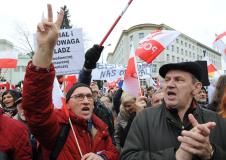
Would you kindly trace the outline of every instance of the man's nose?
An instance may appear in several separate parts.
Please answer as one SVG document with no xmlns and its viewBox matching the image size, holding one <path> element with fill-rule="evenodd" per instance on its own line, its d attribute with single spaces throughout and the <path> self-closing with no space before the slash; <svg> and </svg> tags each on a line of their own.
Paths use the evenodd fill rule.
<svg viewBox="0 0 226 160">
<path fill-rule="evenodd" d="M 175 86 L 175 82 L 172 78 L 172 80 L 170 80 L 167 82 L 167 86 L 170 87 L 174 87 Z"/>
</svg>

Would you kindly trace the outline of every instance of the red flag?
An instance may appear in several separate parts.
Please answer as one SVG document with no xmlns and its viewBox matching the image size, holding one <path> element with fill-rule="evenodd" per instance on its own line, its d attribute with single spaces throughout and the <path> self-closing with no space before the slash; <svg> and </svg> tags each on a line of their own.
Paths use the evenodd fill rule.
<svg viewBox="0 0 226 160">
<path fill-rule="evenodd" d="M 67 93 L 70 88 L 77 82 L 77 79 L 75 75 L 71 75 L 67 76 L 67 78 L 65 80 L 65 84 L 66 82 L 65 87 L 65 93 Z"/>
<path fill-rule="evenodd" d="M 0 51 L 0 68 L 16 68 L 17 66 L 17 56 L 18 56 L 16 52 L 12 51 L 13 52 L 7 51 Z"/>
<path fill-rule="evenodd" d="M 216 38 L 213 43 L 214 43 L 219 40 L 223 38 L 225 35 L 226 37 L 226 32 L 224 32 L 216 36 Z"/>
<path fill-rule="evenodd" d="M 213 77 L 215 73 L 217 70 L 213 64 L 208 64 L 208 75 L 211 77 Z"/>
<path fill-rule="evenodd" d="M 213 63 L 210 63 L 212 62 L 208 59 L 210 58 L 206 56 L 206 58 L 205 56 L 202 60 L 208 61 L 207 62 L 208 76 L 210 77 L 214 77 L 214 76 L 217 71 L 217 69 Z"/>
<path fill-rule="evenodd" d="M 123 85 L 122 87 L 124 91 L 128 94 L 132 96 L 139 96 L 141 93 L 140 85 L 137 72 L 137 69 L 134 51 L 133 47 L 132 47 L 130 55 L 128 62 L 127 68 L 124 76 L 124 80 Z"/>
<path fill-rule="evenodd" d="M 171 43 L 180 35 L 180 32 L 172 30 L 159 30 L 151 32 L 148 36 L 147 36 L 140 42 L 135 54 L 139 57 L 144 61 L 148 63 L 150 63 Z"/>
</svg>

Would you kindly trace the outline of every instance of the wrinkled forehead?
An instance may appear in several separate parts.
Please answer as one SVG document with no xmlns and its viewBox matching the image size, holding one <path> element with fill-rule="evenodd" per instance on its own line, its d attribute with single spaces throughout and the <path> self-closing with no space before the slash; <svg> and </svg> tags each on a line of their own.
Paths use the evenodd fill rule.
<svg viewBox="0 0 226 160">
<path fill-rule="evenodd" d="M 88 93 L 92 93 L 92 90 L 91 92 L 90 88 L 82 86 L 83 87 L 79 87 L 74 90 L 73 95 L 75 94 Z"/>
<path fill-rule="evenodd" d="M 165 78 L 165 79 L 168 78 L 180 77 L 189 78 L 189 77 L 192 78 L 192 74 L 188 72 L 181 70 L 170 70 L 166 73 Z"/>
</svg>

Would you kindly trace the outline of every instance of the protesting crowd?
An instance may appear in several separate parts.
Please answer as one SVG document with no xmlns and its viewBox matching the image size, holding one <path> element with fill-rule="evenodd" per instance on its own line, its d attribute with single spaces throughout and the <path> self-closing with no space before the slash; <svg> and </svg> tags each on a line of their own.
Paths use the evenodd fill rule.
<svg viewBox="0 0 226 160">
<path fill-rule="evenodd" d="M 58 13 L 56 21 L 53 20 L 52 7 L 48 4 L 48 15 L 47 19 L 43 19 L 37 26 L 37 31 L 36 35 L 37 45 L 33 58 L 27 65 L 26 72 L 21 90 L 11 89 L 4 91 L 1 96 L 0 121 L 0 160 L 120 160 L 226 160 L 226 75 L 221 75 L 217 81 L 215 91 L 210 102 L 208 99 L 207 87 L 204 87 L 202 83 L 203 71 L 201 65 L 197 62 L 168 63 L 160 67 L 159 74 L 164 80 L 159 88 L 148 86 L 145 91 L 138 96 L 133 96 L 127 93 L 123 89 L 123 81 L 121 81 L 115 86 L 107 89 L 106 93 L 101 92 L 97 83 L 92 80 L 92 70 L 95 69 L 104 47 L 99 45 L 95 45 L 86 51 L 83 67 L 79 74 L 78 80 L 65 94 L 65 99 L 62 100 L 63 105 L 61 109 L 56 109 L 52 101 L 52 96 L 54 79 L 56 75 L 54 66 L 52 62 L 54 48 L 57 42 L 59 30 L 64 16 L 63 10 Z"/>
</svg>

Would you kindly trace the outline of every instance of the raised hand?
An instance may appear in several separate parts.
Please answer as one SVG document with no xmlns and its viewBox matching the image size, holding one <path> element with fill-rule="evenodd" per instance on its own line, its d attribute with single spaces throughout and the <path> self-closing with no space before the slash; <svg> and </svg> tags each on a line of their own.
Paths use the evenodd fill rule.
<svg viewBox="0 0 226 160">
<path fill-rule="evenodd" d="M 146 101 L 147 103 L 147 97 L 143 96 L 140 96 L 136 98 L 136 102 L 135 102 L 137 109 L 136 107 L 136 112 L 139 112 L 143 110 L 147 105 Z"/>
<path fill-rule="evenodd" d="M 52 62 L 53 50 L 58 38 L 58 34 L 63 20 L 64 14 L 65 13 L 61 10 L 57 17 L 57 19 L 54 23 L 53 20 L 52 7 L 49 3 L 47 6 L 48 10 L 48 18 L 43 20 L 38 24 L 37 29 L 36 35 L 37 43 L 37 48 L 33 57 L 33 61 L 32 63 L 36 66 L 44 68 L 48 68 Z"/>
</svg>

